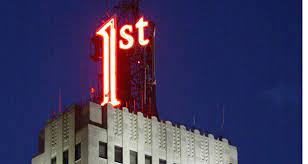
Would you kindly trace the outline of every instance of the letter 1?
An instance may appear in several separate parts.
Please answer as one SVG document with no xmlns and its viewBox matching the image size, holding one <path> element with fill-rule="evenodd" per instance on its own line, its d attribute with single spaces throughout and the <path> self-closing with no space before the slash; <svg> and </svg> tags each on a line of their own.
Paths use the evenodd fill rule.
<svg viewBox="0 0 308 164">
<path fill-rule="evenodd" d="M 120 101 L 117 100 L 116 95 L 116 30 L 115 26 L 116 20 L 115 18 L 111 18 L 105 23 L 97 30 L 96 35 L 100 36 L 102 37 L 103 47 L 102 56 L 103 60 L 102 65 L 103 73 L 103 77 L 102 81 L 103 83 L 102 100 L 101 104 L 102 106 L 106 104 L 106 103 L 110 103 L 114 106 L 120 105 Z M 109 28 L 110 35 L 108 34 L 107 29 Z"/>
</svg>

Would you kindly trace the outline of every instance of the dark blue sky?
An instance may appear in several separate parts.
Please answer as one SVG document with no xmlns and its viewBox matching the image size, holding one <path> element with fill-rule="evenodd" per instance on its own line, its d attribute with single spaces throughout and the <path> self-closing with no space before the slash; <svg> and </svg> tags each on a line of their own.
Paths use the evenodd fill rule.
<svg viewBox="0 0 308 164">
<path fill-rule="evenodd" d="M 155 21 L 158 27 L 156 44 L 158 92 L 158 106 L 162 119 L 191 124 L 195 114 L 196 126 L 217 136 L 223 135 L 230 139 L 232 143 L 238 147 L 239 163 L 246 164 L 290 164 L 301 163 L 301 85 L 301 42 L 301 0 L 174 0 L 144 0 L 142 8 L 146 18 Z M 29 0 L 25 1 L 1 0 L 0 5 L 0 50 L 1 55 L 0 70 L 0 101 L 1 107 L 0 124 L 1 128 L 0 143 L 0 163 L 12 164 L 23 163 L 30 163 L 31 157 L 35 154 L 39 129 L 43 127 L 52 110 L 57 108 L 58 88 L 62 88 L 63 101 L 65 105 L 85 99 L 90 86 L 94 80 L 96 67 L 89 61 L 90 37 L 100 24 L 104 14 L 104 0 Z M 225 110 L 224 128 L 220 129 L 222 105 Z"/>
</svg>

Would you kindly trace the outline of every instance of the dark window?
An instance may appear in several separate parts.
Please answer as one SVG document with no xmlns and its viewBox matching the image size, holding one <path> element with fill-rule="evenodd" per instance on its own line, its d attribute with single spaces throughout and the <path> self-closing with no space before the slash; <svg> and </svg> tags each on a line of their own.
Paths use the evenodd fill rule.
<svg viewBox="0 0 308 164">
<path fill-rule="evenodd" d="M 75 161 L 79 160 L 81 157 L 81 143 L 77 143 L 79 144 L 75 145 Z"/>
<path fill-rule="evenodd" d="M 63 164 L 68 164 L 69 162 L 68 161 L 69 159 L 68 154 L 68 150 L 67 150 L 63 152 Z"/>
<path fill-rule="evenodd" d="M 107 143 L 101 142 L 99 142 L 99 157 L 107 159 Z"/>
<path fill-rule="evenodd" d="M 122 163 L 123 156 L 122 152 L 122 148 L 117 146 L 115 146 L 115 162 Z"/>
<path fill-rule="evenodd" d="M 53 157 L 51 160 L 51 164 L 56 164 L 56 157 Z"/>
<path fill-rule="evenodd" d="M 145 164 L 152 164 L 152 157 L 148 155 L 145 155 Z"/>
<path fill-rule="evenodd" d="M 166 164 L 166 160 L 160 159 L 159 160 L 159 164 Z"/>
<path fill-rule="evenodd" d="M 137 152 L 133 151 L 130 151 L 130 164 L 138 164 L 138 159 Z"/>
</svg>

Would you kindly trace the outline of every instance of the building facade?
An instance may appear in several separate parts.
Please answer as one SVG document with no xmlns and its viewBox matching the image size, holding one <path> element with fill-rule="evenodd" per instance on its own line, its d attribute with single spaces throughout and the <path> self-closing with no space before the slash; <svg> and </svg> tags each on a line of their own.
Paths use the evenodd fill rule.
<svg viewBox="0 0 308 164">
<path fill-rule="evenodd" d="M 140 112 L 136 113 L 130 112 L 127 108 L 117 109 L 108 104 L 104 108 L 94 102 L 90 102 L 86 105 L 81 106 L 75 105 L 70 107 L 68 111 L 64 112 L 56 118 L 48 122 L 44 129 L 41 132 L 39 136 L 39 151 L 37 155 L 32 158 L 32 164 L 117 164 L 121 163 L 126 164 L 238 164 L 237 148 L 229 144 L 228 139 L 217 139 L 211 134 L 203 134 L 197 129 L 191 130 L 182 125 L 175 125 L 168 121 L 160 121 L 155 117 L 147 118 Z"/>
</svg>

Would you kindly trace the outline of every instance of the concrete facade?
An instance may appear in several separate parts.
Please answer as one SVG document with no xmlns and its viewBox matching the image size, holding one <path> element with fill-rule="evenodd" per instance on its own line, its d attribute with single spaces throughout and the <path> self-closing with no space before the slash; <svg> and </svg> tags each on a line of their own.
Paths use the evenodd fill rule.
<svg viewBox="0 0 308 164">
<path fill-rule="evenodd" d="M 191 130 L 182 125 L 174 125 L 168 121 L 158 121 L 156 117 L 148 118 L 139 112 L 137 114 L 129 112 L 127 108 L 117 109 L 108 104 L 106 108 L 103 108 L 98 104 L 90 102 L 84 110 L 88 110 L 89 123 L 82 127 L 76 130 L 76 111 L 72 108 L 69 112 L 65 112 L 56 119 L 48 123 L 45 128 L 45 132 L 44 151 L 32 159 L 32 164 L 51 164 L 51 159 L 56 157 L 56 164 L 63 164 L 63 151 L 68 150 L 69 154 L 69 164 L 118 164 L 115 160 L 115 146 L 121 147 L 123 155 L 123 164 L 130 164 L 130 151 L 137 151 L 138 164 L 145 164 L 145 156 L 151 157 L 153 164 L 159 164 L 159 160 L 165 160 L 167 164 L 238 164 L 237 148 L 229 144 L 227 139 L 215 139 L 213 135 L 209 134 L 208 135 L 202 134 L 197 130 Z M 99 142 L 107 143 L 107 159 L 99 157 Z M 81 158 L 75 162 L 75 145 L 81 142 Z M 106 127 L 100 126 L 105 122 L 107 123 Z M 106 114 L 104 118 L 104 109 Z"/>
</svg>

